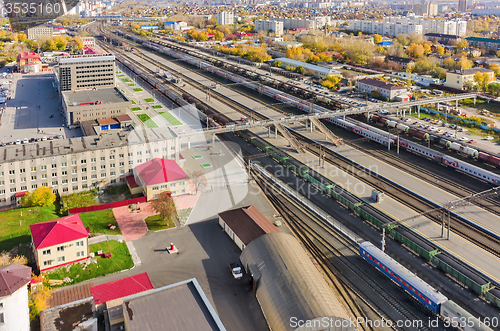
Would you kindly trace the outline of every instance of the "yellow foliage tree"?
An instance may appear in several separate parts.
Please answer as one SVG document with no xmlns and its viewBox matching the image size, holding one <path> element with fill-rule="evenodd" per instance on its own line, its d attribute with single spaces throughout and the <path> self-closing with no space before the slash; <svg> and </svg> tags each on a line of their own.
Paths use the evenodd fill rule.
<svg viewBox="0 0 500 331">
<path fill-rule="evenodd" d="M 324 79 L 321 83 L 322 86 L 332 89 L 336 89 L 337 86 L 340 81 L 340 79 L 338 76 L 332 75 L 328 75 L 325 80 Z"/>
<path fill-rule="evenodd" d="M 55 193 L 52 193 L 52 189 L 48 187 L 40 187 L 31 192 L 27 192 L 21 199 L 21 204 L 23 207 L 38 206 L 49 206 L 53 204 L 56 199 Z"/>
<path fill-rule="evenodd" d="M 468 69 L 472 68 L 473 64 L 473 62 L 465 57 L 466 56 L 462 56 L 460 60 L 457 62 L 456 67 L 458 69 Z"/>
<path fill-rule="evenodd" d="M 409 56 L 416 58 L 420 58 L 423 57 L 425 51 L 423 46 L 418 44 L 412 43 L 407 47 L 406 52 Z"/>
<path fill-rule="evenodd" d="M 49 298 L 50 300 L 51 294 L 51 288 L 45 285 L 42 288 L 38 288 L 36 292 L 30 292 L 29 297 L 30 320 L 32 321 L 37 319 L 41 312 L 49 308 L 48 303 Z M 37 278 L 38 281 L 46 283 L 48 281 L 45 277 L 41 275 L 37 277 L 32 275 L 33 278 Z"/>
<path fill-rule="evenodd" d="M 382 36 L 377 34 L 376 33 L 373 37 L 373 40 L 375 44 L 377 44 L 381 42 L 382 42 Z"/>
<path fill-rule="evenodd" d="M 443 55 L 445 54 L 445 50 L 443 46 L 439 45 L 438 47 L 437 45 L 436 52 L 439 55 Z"/>
<path fill-rule="evenodd" d="M 474 80 L 477 84 L 480 90 L 487 91 L 487 87 L 492 80 L 492 78 L 485 72 L 476 72 L 474 75 Z"/>
<path fill-rule="evenodd" d="M 13 257 L 11 255 L 9 252 L 3 251 L 0 255 L 0 266 L 8 265 L 14 263 L 23 265 L 27 265 L 28 261 L 26 257 L 22 255 L 17 255 Z"/>
</svg>

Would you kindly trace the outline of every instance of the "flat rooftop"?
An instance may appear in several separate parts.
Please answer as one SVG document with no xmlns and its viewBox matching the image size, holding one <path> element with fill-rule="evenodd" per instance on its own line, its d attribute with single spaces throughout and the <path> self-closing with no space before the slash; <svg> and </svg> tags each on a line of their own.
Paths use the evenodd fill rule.
<svg viewBox="0 0 500 331">
<path fill-rule="evenodd" d="M 81 323 L 87 324 L 90 323 L 98 323 L 94 316 L 94 302 L 92 297 L 81 300 L 76 301 L 63 305 L 48 309 L 42 312 L 40 316 L 40 321 L 41 331 L 72 331 Z"/>
<path fill-rule="evenodd" d="M 74 91 L 66 91 L 62 92 L 62 96 L 66 103 L 69 107 L 74 106 L 80 106 L 81 103 L 87 103 L 92 102 L 101 101 L 101 104 L 108 104 L 124 102 L 130 101 L 115 87 L 110 87 L 108 88 L 101 88 L 93 90 L 81 90 L 73 92 Z"/>
<path fill-rule="evenodd" d="M 168 324 L 168 330 L 173 331 L 212 330 L 217 331 L 226 330 L 206 296 L 195 278 L 156 289 L 131 296 L 123 299 L 123 308 L 124 318 L 131 331 L 154 330 L 163 330 Z"/>
<path fill-rule="evenodd" d="M 66 65 L 64 64 L 85 63 L 90 63 L 101 62 L 106 61 L 106 62 L 115 60 L 115 56 L 111 54 L 94 54 L 90 55 L 76 55 L 64 57 L 60 57 L 59 60 L 59 64 Z"/>
<path fill-rule="evenodd" d="M 18 145 L 8 145 L 0 147 L 0 163 L 34 159 L 38 158 L 49 157 L 56 155 L 62 155 L 85 152 L 91 150 L 100 150 L 108 148 L 113 148 L 150 142 L 161 141 L 172 139 L 177 136 L 171 129 L 162 127 L 163 128 L 157 128 L 141 130 L 136 130 L 124 132 L 112 132 L 97 136 L 82 137 L 78 138 L 49 140 Z"/>
</svg>

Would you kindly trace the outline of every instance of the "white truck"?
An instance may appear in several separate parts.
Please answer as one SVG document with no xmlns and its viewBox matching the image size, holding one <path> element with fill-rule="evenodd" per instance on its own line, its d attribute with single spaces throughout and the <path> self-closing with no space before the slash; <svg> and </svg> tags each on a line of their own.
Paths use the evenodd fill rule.
<svg viewBox="0 0 500 331">
<path fill-rule="evenodd" d="M 235 279 L 239 279 L 243 277 L 242 269 L 241 268 L 237 262 L 233 262 L 235 263 L 230 263 L 230 269 L 232 274 Z"/>
</svg>

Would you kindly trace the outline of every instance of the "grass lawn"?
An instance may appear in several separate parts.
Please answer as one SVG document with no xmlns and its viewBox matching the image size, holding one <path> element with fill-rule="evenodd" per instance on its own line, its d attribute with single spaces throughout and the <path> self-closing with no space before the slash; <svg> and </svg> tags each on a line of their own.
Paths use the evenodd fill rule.
<svg viewBox="0 0 500 331">
<path fill-rule="evenodd" d="M 130 83 L 130 84 L 127 85 L 129 86 L 135 86 L 135 84 L 134 83 Z"/>
<path fill-rule="evenodd" d="M 68 209 L 73 208 L 91 206 L 98 204 L 95 198 L 98 196 L 96 189 L 90 191 L 86 191 L 78 193 L 74 193 L 69 195 L 62 196 L 62 199 Z"/>
<path fill-rule="evenodd" d="M 149 230 L 154 231 L 171 228 L 175 227 L 175 223 L 171 220 L 169 219 L 166 221 L 160 220 L 160 216 L 159 214 L 157 215 L 153 215 L 146 218 L 145 221 Z"/>
<path fill-rule="evenodd" d="M 140 107 L 135 107 L 130 109 L 133 111 L 139 111 L 143 109 Z"/>
<path fill-rule="evenodd" d="M 74 264 L 69 267 L 65 266 L 51 272 L 46 273 L 49 279 L 62 280 L 68 276 L 72 281 L 64 284 L 65 285 L 75 284 L 80 282 L 114 273 L 125 269 L 129 269 L 133 267 L 133 262 L 125 242 L 119 243 L 116 241 L 108 241 L 88 246 L 91 252 L 95 253 L 99 250 L 105 252 L 111 252 L 111 258 L 96 257 L 97 263 L 92 263 L 83 270 L 83 266 L 79 263 Z"/>
<path fill-rule="evenodd" d="M 203 157 L 200 155 L 193 155 L 192 157 L 195 159 L 200 159 Z"/>
<path fill-rule="evenodd" d="M 142 89 L 140 88 L 134 88 L 133 91 L 138 92 L 142 91 Z"/>
<path fill-rule="evenodd" d="M 132 104 L 135 105 L 137 103 L 133 100 L 131 100 Z"/>
<path fill-rule="evenodd" d="M 181 224 L 185 224 L 185 223 L 189 217 L 193 209 L 193 207 L 191 207 L 189 208 L 183 209 L 178 211 L 178 217 L 179 221 Z"/>
<path fill-rule="evenodd" d="M 132 81 L 128 78 L 122 78 L 122 81 L 128 83 Z"/>
<path fill-rule="evenodd" d="M 154 102 L 154 99 L 152 98 L 147 98 L 143 100 L 147 102 L 149 102 L 147 103 Z"/>
<path fill-rule="evenodd" d="M 152 128 L 157 127 L 156 123 L 148 116 L 150 115 L 144 114 L 138 114 L 137 117 L 147 126 L 145 127 Z"/>
<path fill-rule="evenodd" d="M 151 107 L 155 109 L 160 109 L 164 107 L 161 105 L 155 105 Z"/>
<path fill-rule="evenodd" d="M 213 166 L 209 163 L 205 163 L 200 165 L 204 168 L 209 168 Z"/>
<path fill-rule="evenodd" d="M 176 118 L 168 112 L 160 112 L 160 116 L 161 114 L 170 124 L 174 126 L 181 125 L 183 124 Z"/>
<path fill-rule="evenodd" d="M 500 113 L 500 104 L 497 102 L 492 102 L 488 103 L 487 101 L 479 99 L 476 100 L 476 105 L 474 105 L 473 99 L 467 99 L 459 101 L 459 105 L 462 106 L 473 108 L 480 110 L 486 109 L 487 110 L 493 113 Z"/>
<path fill-rule="evenodd" d="M 29 243 L 31 240 L 29 225 L 59 218 L 54 205 L 49 207 L 35 207 L 21 208 L 5 211 L 0 213 L 0 252 L 10 250 L 16 245 Z M 38 210 L 38 213 L 33 211 Z"/>
<path fill-rule="evenodd" d="M 122 234 L 118 226 L 118 225 L 111 208 L 106 210 L 96 211 L 95 212 L 79 213 L 80 217 L 85 227 L 89 227 L 91 233 L 101 233 L 106 234 L 117 235 Z M 109 229 L 108 226 L 110 223 L 117 227 L 113 230 Z"/>
</svg>

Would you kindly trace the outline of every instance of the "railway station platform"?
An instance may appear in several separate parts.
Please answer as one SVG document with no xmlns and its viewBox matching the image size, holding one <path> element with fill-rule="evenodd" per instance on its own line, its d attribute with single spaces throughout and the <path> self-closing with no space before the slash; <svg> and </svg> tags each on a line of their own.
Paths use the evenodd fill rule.
<svg viewBox="0 0 500 331">
<path fill-rule="evenodd" d="M 450 235 L 450 240 L 441 237 L 441 226 L 425 217 L 420 217 L 413 220 L 403 223 L 430 240 L 437 246 L 441 247 L 475 267 L 499 282 L 500 280 L 500 259 L 485 251 L 463 238 L 451 232 Z M 341 170 L 327 163 L 323 167 L 319 167 L 318 157 L 313 155 L 308 152 L 299 154 L 288 147 L 288 142 L 280 136 L 275 139 L 273 134 L 269 139 L 267 131 L 263 130 L 259 132 L 255 131 L 256 133 L 273 144 L 285 150 L 294 157 L 314 168 L 317 171 L 339 184 L 345 189 L 358 196 L 367 200 L 371 195 L 373 187 L 369 186 Z M 382 202 L 375 204 L 375 207 L 397 219 L 402 220 L 418 214 L 415 211 L 386 196 Z M 322 136 L 319 132 L 316 137 L 320 141 Z M 393 178 L 393 173 L 396 169 L 392 168 L 390 177 Z M 358 151 L 352 151 L 353 154 L 362 154 Z M 337 147 L 343 150 L 346 146 Z M 302 131 L 306 130 L 302 125 Z M 383 169 L 381 165 L 379 169 Z"/>
</svg>

